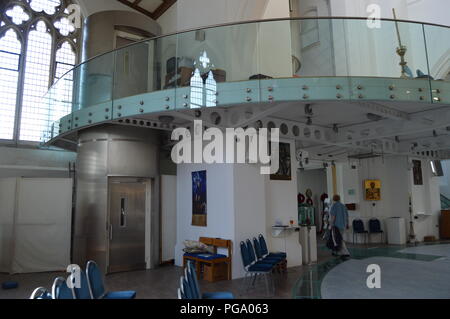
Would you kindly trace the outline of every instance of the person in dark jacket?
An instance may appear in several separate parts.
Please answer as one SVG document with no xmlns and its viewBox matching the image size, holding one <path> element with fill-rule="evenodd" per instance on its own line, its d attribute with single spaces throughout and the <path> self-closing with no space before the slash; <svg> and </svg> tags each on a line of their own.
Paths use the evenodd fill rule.
<svg viewBox="0 0 450 319">
<path fill-rule="evenodd" d="M 339 250 L 333 250 L 333 255 L 336 255 L 345 257 L 349 257 L 350 255 L 345 243 L 344 238 L 344 233 L 346 229 L 349 229 L 349 221 L 348 212 L 346 206 L 340 202 L 340 195 L 334 195 L 333 198 L 334 203 L 331 207 L 330 212 L 330 225 L 333 230 L 332 235 L 334 233 L 335 237 L 340 237 L 340 245 L 337 246 Z M 335 233 L 339 232 L 339 234 Z"/>
</svg>

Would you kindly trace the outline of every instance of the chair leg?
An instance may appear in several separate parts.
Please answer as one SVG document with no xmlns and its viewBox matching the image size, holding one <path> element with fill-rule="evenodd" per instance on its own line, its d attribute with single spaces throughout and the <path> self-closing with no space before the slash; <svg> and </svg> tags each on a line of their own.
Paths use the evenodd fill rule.
<svg viewBox="0 0 450 319">
<path fill-rule="evenodd" d="M 266 287 L 267 295 L 269 298 L 270 294 L 270 290 L 269 277 L 268 279 L 269 273 L 265 273 L 267 274 L 264 274 L 264 276 Z"/>
<path fill-rule="evenodd" d="M 252 283 L 253 288 L 255 285 L 255 283 L 257 278 L 257 274 L 254 274 L 254 277 Z"/>
<path fill-rule="evenodd" d="M 247 283 L 248 273 L 246 272 L 244 276 L 243 281 L 241 285 L 241 294 L 242 294 L 247 291 Z"/>
</svg>

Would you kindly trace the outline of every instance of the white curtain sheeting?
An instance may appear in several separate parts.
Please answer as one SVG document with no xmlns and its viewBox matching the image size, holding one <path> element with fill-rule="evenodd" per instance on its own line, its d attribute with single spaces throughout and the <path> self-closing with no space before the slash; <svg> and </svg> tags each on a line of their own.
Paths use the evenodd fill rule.
<svg viewBox="0 0 450 319">
<path fill-rule="evenodd" d="M 0 179 L 0 198 L 2 205 L 0 212 L 0 271 L 12 273 L 27 273 L 65 270 L 70 262 L 70 247 L 72 196 L 72 179 L 18 178 L 16 179 Z"/>
</svg>

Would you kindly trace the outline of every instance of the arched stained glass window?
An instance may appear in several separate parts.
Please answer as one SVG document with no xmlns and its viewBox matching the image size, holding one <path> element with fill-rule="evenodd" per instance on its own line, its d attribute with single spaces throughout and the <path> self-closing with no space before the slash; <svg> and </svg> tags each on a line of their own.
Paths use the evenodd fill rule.
<svg viewBox="0 0 450 319">
<path fill-rule="evenodd" d="M 2 102 L 0 106 L 0 139 L 37 142 L 41 140 L 42 134 L 55 119 L 59 115 L 63 116 L 70 112 L 73 82 L 70 74 L 62 78 L 78 61 L 81 30 L 72 25 L 69 21 L 70 12 L 67 8 L 74 3 L 70 0 L 2 0 L 0 4 L 0 74 L 2 81 L 0 81 L 0 98 Z M 58 97 L 53 97 L 59 102 L 50 106 L 42 98 L 47 93 L 49 86 L 55 83 L 58 79 L 62 79 L 60 85 L 64 88 Z M 7 69 L 3 65 L 15 60 L 14 69 Z M 19 50 L 12 52 L 9 47 L 14 43 L 13 38 Z M 20 33 L 21 41 L 16 37 Z"/>
<path fill-rule="evenodd" d="M 76 57 L 71 44 L 66 40 L 56 52 L 56 68 L 54 82 L 57 82 L 58 89 L 54 91 L 60 95 L 56 97 L 52 97 L 59 103 L 57 109 L 52 112 L 49 118 L 50 124 L 71 112 L 73 89 L 73 76 L 72 72 L 68 72 L 75 66 Z"/>
<path fill-rule="evenodd" d="M 50 77 L 50 72 L 52 44 L 52 38 L 47 29 L 46 23 L 40 20 L 36 25 L 35 29 L 29 33 L 28 40 L 28 45 L 26 53 L 26 64 L 22 108 L 22 115 L 20 135 L 20 140 L 39 141 L 43 130 L 45 126 L 48 114 L 47 106 L 43 104 L 42 98 L 48 90 Z"/>
<path fill-rule="evenodd" d="M 213 72 L 209 70 L 208 76 L 205 82 L 206 100 L 206 107 L 213 107 L 217 105 L 216 97 L 217 89 L 217 84 L 214 78 Z"/>
<path fill-rule="evenodd" d="M 191 108 L 198 108 L 202 107 L 203 103 L 203 80 L 201 76 L 200 77 L 200 72 L 198 68 L 196 68 L 192 77 L 191 78 L 190 82 L 191 92 Z"/>
<path fill-rule="evenodd" d="M 0 90 L 0 139 L 12 139 L 14 130 L 16 107 L 17 92 L 19 72 L 22 43 L 18 39 L 18 35 L 13 29 L 9 29 L 1 36 L 0 34 L 0 77 L 1 81 Z"/>
</svg>

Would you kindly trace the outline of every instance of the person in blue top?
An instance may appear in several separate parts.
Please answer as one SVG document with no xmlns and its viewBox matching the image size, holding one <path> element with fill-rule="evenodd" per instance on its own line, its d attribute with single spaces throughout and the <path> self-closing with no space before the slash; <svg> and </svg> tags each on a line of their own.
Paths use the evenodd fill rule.
<svg viewBox="0 0 450 319">
<path fill-rule="evenodd" d="M 349 257 L 350 255 L 345 243 L 344 238 L 343 240 L 345 230 L 349 228 L 349 221 L 348 212 L 346 206 L 340 202 L 340 195 L 334 195 L 333 198 L 334 203 L 331 207 L 330 212 L 330 225 L 331 227 L 335 226 L 339 231 L 342 239 L 339 251 L 332 253 L 344 257 Z"/>
</svg>

